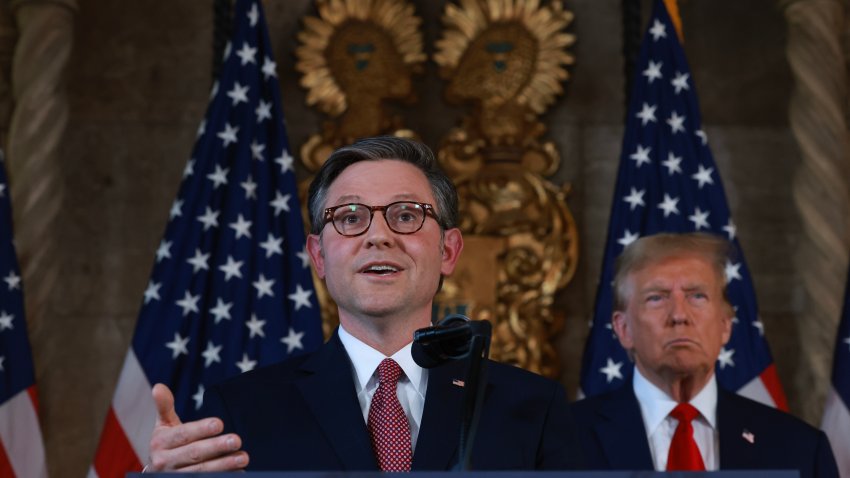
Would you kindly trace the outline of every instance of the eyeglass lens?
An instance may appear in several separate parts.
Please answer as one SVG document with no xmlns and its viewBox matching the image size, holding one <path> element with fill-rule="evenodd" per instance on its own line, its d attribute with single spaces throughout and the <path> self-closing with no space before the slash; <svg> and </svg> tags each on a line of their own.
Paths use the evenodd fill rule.
<svg viewBox="0 0 850 478">
<path fill-rule="evenodd" d="M 383 210 L 384 216 L 389 227 L 392 231 L 402 234 L 409 234 L 418 231 L 424 223 L 426 213 L 424 208 L 419 204 L 411 202 L 397 202 L 384 207 L 370 207 L 360 204 L 350 204 L 337 208 L 333 213 L 333 222 L 334 226 L 340 234 L 348 236 L 358 235 L 366 231 L 370 226 L 373 215 L 372 210 Z"/>
</svg>

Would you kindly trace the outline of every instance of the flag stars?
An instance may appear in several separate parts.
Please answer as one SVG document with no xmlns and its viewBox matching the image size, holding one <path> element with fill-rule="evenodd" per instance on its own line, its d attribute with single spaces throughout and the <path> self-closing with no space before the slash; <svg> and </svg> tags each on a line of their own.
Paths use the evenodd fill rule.
<svg viewBox="0 0 850 478">
<path fill-rule="evenodd" d="M 287 353 L 291 353 L 295 350 L 299 349 L 303 349 L 302 340 L 305 332 L 297 332 L 290 326 L 287 336 L 281 338 L 281 342 L 287 346 Z"/>
<path fill-rule="evenodd" d="M 675 77 L 671 80 L 671 84 L 674 88 L 677 95 L 683 90 L 689 90 L 688 82 L 689 74 L 687 73 L 676 72 Z"/>
<path fill-rule="evenodd" d="M 173 242 L 162 240 L 156 252 L 156 261 L 160 262 L 164 259 L 171 258 L 170 248 Z"/>
<path fill-rule="evenodd" d="M 607 358 L 607 362 L 606 366 L 599 369 L 600 372 L 606 376 L 607 383 L 611 383 L 615 379 L 624 379 L 620 368 L 623 366 L 623 362 L 614 362 L 610 357 Z"/>
<path fill-rule="evenodd" d="M 169 215 L 171 220 L 175 218 L 175 217 L 182 216 L 182 207 L 185 201 L 181 199 L 176 199 L 172 205 Z"/>
<path fill-rule="evenodd" d="M 183 173 L 183 177 L 184 179 L 194 174 L 194 169 L 195 159 L 190 159 L 184 169 Z"/>
<path fill-rule="evenodd" d="M 257 366 L 257 361 L 251 360 L 248 357 L 247 353 L 243 353 L 242 360 L 234 364 L 239 368 L 242 373 L 253 370 Z"/>
<path fill-rule="evenodd" d="M 259 104 L 255 110 L 256 117 L 256 121 L 258 124 L 263 122 L 264 120 L 272 118 L 271 111 L 272 103 L 261 100 L 260 99 Z"/>
<path fill-rule="evenodd" d="M 705 168 L 701 163 L 698 167 L 698 172 L 692 175 L 691 178 L 697 181 L 700 190 L 705 184 L 709 184 L 714 185 L 712 175 L 714 168 Z"/>
<path fill-rule="evenodd" d="M 623 197 L 623 200 L 630 204 L 630 210 L 634 211 L 637 206 L 646 206 L 643 198 L 646 191 L 645 189 L 638 191 L 636 188 L 632 187 L 629 195 Z"/>
<path fill-rule="evenodd" d="M 14 315 L 10 314 L 4 310 L 4 311 L 0 312 L 0 333 L 4 330 L 10 330 L 14 329 L 13 325 Z"/>
<path fill-rule="evenodd" d="M 197 217 L 197 220 L 203 224 L 204 231 L 207 231 L 209 228 L 218 226 L 218 219 L 219 213 L 218 211 L 214 211 L 208 206 L 207 206 L 203 215 Z"/>
<path fill-rule="evenodd" d="M 296 255 L 302 262 L 302 268 L 306 268 L 305 269 L 309 267 L 310 261 L 309 255 L 306 251 L 306 245 L 300 252 L 296 253 Z"/>
<path fill-rule="evenodd" d="M 218 268 L 225 273 L 225 282 L 229 281 L 232 277 L 242 278 L 241 270 L 240 270 L 243 264 L 243 261 L 235 261 L 232 256 L 229 255 L 227 259 L 226 263 Z"/>
<path fill-rule="evenodd" d="M 639 238 L 639 234 L 635 233 L 631 233 L 630 229 L 626 229 L 624 233 L 623 237 L 619 238 L 617 242 L 624 247 L 626 247 Z M 610 324 L 606 324 L 606 325 L 610 327 Z"/>
<path fill-rule="evenodd" d="M 275 212 L 275 216 L 279 215 L 281 211 L 290 212 L 290 208 L 288 203 L 291 197 L 290 194 L 283 195 L 277 190 L 276 195 L 274 200 L 269 203 L 274 208 Z"/>
<path fill-rule="evenodd" d="M 664 193 L 664 200 L 658 204 L 658 208 L 663 210 L 665 218 L 672 214 L 679 214 L 679 211 L 677 205 L 679 201 L 679 198 L 673 198 L 668 194 Z"/>
<path fill-rule="evenodd" d="M 670 126 L 671 130 L 671 134 L 675 135 L 678 132 L 684 132 L 685 130 L 684 126 L 685 116 L 679 116 L 677 112 L 673 111 L 670 117 L 665 122 Z"/>
<path fill-rule="evenodd" d="M 16 274 L 14 270 L 10 270 L 7 276 L 2 279 L 6 282 L 9 291 L 13 290 L 20 289 L 21 280 L 20 276 Z"/>
<path fill-rule="evenodd" d="M 277 77 L 276 72 L 276 63 L 270 57 L 266 56 L 261 69 L 264 76 L 266 80 L 271 77 Z"/>
<path fill-rule="evenodd" d="M 246 15 L 249 20 L 251 28 L 257 25 L 259 14 L 258 8 L 256 3 L 254 3 L 249 11 Z"/>
<path fill-rule="evenodd" d="M 251 238 L 250 228 L 253 222 L 248 221 L 243 218 L 242 214 L 238 214 L 237 221 L 229 224 L 229 227 L 235 231 L 236 235 L 236 239 L 243 237 Z"/>
<path fill-rule="evenodd" d="M 232 302 L 225 303 L 221 298 L 217 298 L 216 302 L 216 306 L 209 311 L 215 318 L 213 323 L 217 324 L 222 320 L 231 320 L 230 310 L 233 305 Z"/>
<path fill-rule="evenodd" d="M 237 136 L 239 129 L 238 125 L 237 127 L 232 126 L 228 123 L 225 123 L 225 129 L 216 135 L 223 141 L 223 145 L 225 148 L 231 144 L 237 142 Z"/>
<path fill-rule="evenodd" d="M 701 143 L 703 146 L 707 145 L 707 134 L 701 129 L 697 129 L 694 133 L 701 141 Z"/>
<path fill-rule="evenodd" d="M 642 145 L 638 144 L 635 152 L 630 155 L 630 159 L 634 160 L 636 163 L 636 167 L 640 168 L 642 164 L 650 164 L 651 162 L 649 155 L 651 151 L 651 147 L 644 148 Z"/>
<path fill-rule="evenodd" d="M 294 163 L 294 159 L 289 153 L 285 148 L 281 154 L 282 155 L 273 161 L 281 166 L 281 175 L 289 171 L 294 171 L 293 165 Z"/>
<path fill-rule="evenodd" d="M 205 350 L 201 354 L 205 361 L 205 368 L 210 366 L 212 363 L 221 362 L 220 355 L 222 347 L 221 345 L 216 346 L 212 341 L 209 341 Z"/>
<path fill-rule="evenodd" d="M 649 83 L 652 84 L 655 79 L 661 79 L 662 77 L 661 68 L 663 63 L 661 62 L 656 63 L 650 60 L 647 68 L 641 74 L 646 77 Z"/>
<path fill-rule="evenodd" d="M 227 96 L 231 98 L 232 102 L 232 106 L 236 106 L 241 102 L 247 103 L 248 99 L 247 94 L 250 86 L 242 86 L 239 82 L 235 82 L 233 88 L 227 92 Z"/>
<path fill-rule="evenodd" d="M 849 336 L 842 341 L 847 344 L 848 344 L 848 350 L 850 350 L 850 336 Z"/>
<path fill-rule="evenodd" d="M 182 308 L 182 314 L 185 318 L 190 312 L 199 313 L 198 302 L 200 299 L 200 294 L 196 295 L 192 295 L 188 290 L 184 292 L 184 297 L 176 302 L 177 305 Z"/>
<path fill-rule="evenodd" d="M 735 364 L 732 358 L 735 352 L 735 349 L 727 349 L 723 346 L 717 360 L 722 371 L 727 366 L 734 367 Z"/>
<path fill-rule="evenodd" d="M 206 131 L 206 119 L 203 119 L 201 123 L 196 131 L 196 138 L 200 138 Z"/>
<path fill-rule="evenodd" d="M 5 371 L 4 365 L 3 364 L 5 360 L 5 356 L 0 356 L 0 371 Z"/>
<path fill-rule="evenodd" d="M 727 284 L 731 283 L 734 280 L 743 280 L 740 272 L 741 263 L 732 263 L 731 261 L 727 260 L 725 268 L 725 272 Z"/>
<path fill-rule="evenodd" d="M 636 117 L 640 119 L 643 126 L 645 126 L 650 122 L 657 122 L 655 114 L 656 108 L 657 110 L 657 105 L 650 105 L 644 102 L 641 111 L 636 114 Z"/>
<path fill-rule="evenodd" d="M 229 168 L 223 168 L 216 163 L 214 172 L 207 175 L 208 179 L 213 182 L 213 188 L 216 189 L 220 186 L 227 184 L 227 176 L 229 173 Z"/>
<path fill-rule="evenodd" d="M 299 283 L 297 286 L 296 292 L 288 295 L 288 299 L 294 302 L 295 311 L 297 311 L 303 306 L 309 308 L 311 308 L 310 298 L 313 292 L 310 290 L 304 290 Z"/>
<path fill-rule="evenodd" d="M 250 146 L 252 158 L 258 161 L 262 162 L 265 160 L 264 155 L 265 145 L 259 143 L 254 140 Z"/>
<path fill-rule="evenodd" d="M 653 41 L 657 41 L 661 38 L 666 38 L 666 28 L 664 24 L 657 19 L 655 19 L 653 24 L 649 31 L 650 35 L 653 37 Z"/>
<path fill-rule="evenodd" d="M 199 384 L 198 390 L 192 397 L 192 398 L 195 402 L 195 409 L 198 410 L 202 406 L 205 390 L 202 384 Z"/>
<path fill-rule="evenodd" d="M 283 238 L 276 238 L 273 234 L 269 233 L 266 241 L 260 243 L 259 245 L 266 253 L 266 258 L 270 258 L 275 254 L 282 254 L 282 248 Z"/>
<path fill-rule="evenodd" d="M 240 186 L 244 189 L 245 193 L 246 199 L 256 199 L 256 190 L 258 185 L 249 176 L 245 181 L 240 183 Z"/>
<path fill-rule="evenodd" d="M 152 282 L 154 281 L 150 281 L 144 293 L 144 304 L 147 304 L 153 300 L 161 300 L 159 293 L 162 283 Z"/>
<path fill-rule="evenodd" d="M 758 331 L 760 337 L 764 337 L 764 324 L 760 320 L 756 320 L 752 322 L 752 326 L 756 328 Z"/>
<path fill-rule="evenodd" d="M 187 259 L 187 261 L 193 268 L 193 273 L 196 273 L 201 270 L 209 270 L 208 262 L 210 255 L 210 253 L 203 254 L 200 249 L 196 248 L 194 256 L 191 258 Z"/>
<path fill-rule="evenodd" d="M 258 319 L 256 315 L 252 313 L 250 320 L 245 322 L 246 327 L 248 327 L 249 331 L 249 338 L 252 338 L 256 336 L 265 337 L 264 331 L 263 329 L 267 321 Z"/>
<path fill-rule="evenodd" d="M 668 152 L 668 156 L 666 160 L 662 162 L 662 165 L 668 169 L 668 175 L 672 176 L 676 173 L 682 173 L 681 164 L 683 158 L 675 155 L 671 152 Z"/>
<path fill-rule="evenodd" d="M 165 344 L 166 347 L 172 350 L 172 359 L 176 359 L 180 354 L 188 355 L 188 351 L 187 346 L 190 339 L 189 337 L 181 337 L 179 333 L 175 331 L 174 338 L 172 341 Z"/>
<path fill-rule="evenodd" d="M 721 228 L 727 233 L 729 241 L 733 241 L 735 238 L 737 229 L 730 216 L 730 218 L 727 224 Z"/>
<path fill-rule="evenodd" d="M 702 211 L 698 206 L 692 215 L 687 218 L 694 223 L 695 230 L 699 231 L 702 228 L 709 229 L 708 217 L 711 211 Z"/>
<path fill-rule="evenodd" d="M 256 57 L 257 49 L 256 47 L 252 47 L 246 42 L 244 42 L 239 50 L 237 50 L 236 54 L 240 59 L 242 67 L 250 63 L 256 64 Z"/>
<path fill-rule="evenodd" d="M 274 294 L 272 290 L 272 287 L 275 281 L 274 279 L 266 279 L 264 275 L 260 273 L 258 280 L 252 283 L 253 287 L 257 290 L 257 298 L 260 299 L 264 296 L 274 297 Z"/>
</svg>

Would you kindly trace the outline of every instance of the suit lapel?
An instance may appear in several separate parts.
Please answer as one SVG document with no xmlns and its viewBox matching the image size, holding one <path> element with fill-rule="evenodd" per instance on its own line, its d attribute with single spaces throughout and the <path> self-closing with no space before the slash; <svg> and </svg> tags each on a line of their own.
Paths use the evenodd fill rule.
<svg viewBox="0 0 850 478">
<path fill-rule="evenodd" d="M 597 413 L 605 417 L 594 427 L 607 460 L 612 469 L 653 470 L 654 466 L 639 405 L 633 391 L 631 384 L 626 383 L 620 390 L 613 393 L 610 399 L 597 409 Z"/>
<path fill-rule="evenodd" d="M 719 455 L 720 461 L 720 469 L 743 469 L 752 467 L 752 460 L 754 444 L 747 441 L 745 436 L 748 432 L 752 438 L 752 429 L 747 428 L 748 418 L 737 412 L 738 408 L 734 403 L 736 399 L 735 395 L 718 387 L 717 421 L 720 451 Z"/>
<path fill-rule="evenodd" d="M 425 405 L 412 466 L 412 470 L 447 470 L 453 462 L 457 461 L 456 453 L 459 439 L 461 408 L 464 388 L 453 383 L 454 380 L 464 380 L 466 362 L 451 362 L 429 370 Z"/>
<path fill-rule="evenodd" d="M 297 387 L 341 462 L 345 470 L 378 470 L 377 464 L 355 391 L 352 366 L 338 335 L 334 334 L 318 353 L 306 360 L 301 368 L 310 374 L 296 383 Z"/>
</svg>

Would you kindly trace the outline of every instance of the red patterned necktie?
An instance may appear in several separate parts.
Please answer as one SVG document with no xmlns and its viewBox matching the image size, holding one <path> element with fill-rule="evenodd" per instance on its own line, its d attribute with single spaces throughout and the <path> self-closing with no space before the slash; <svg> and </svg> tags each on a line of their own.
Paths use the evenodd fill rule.
<svg viewBox="0 0 850 478">
<path fill-rule="evenodd" d="M 667 471 L 680 470 L 691 470 L 695 471 L 706 470 L 698 447 L 693 435 L 692 420 L 699 416 L 699 412 L 691 405 L 687 403 L 679 403 L 670 414 L 670 415 L 678 420 L 678 425 L 675 431 L 670 445 L 667 463 Z"/>
<path fill-rule="evenodd" d="M 396 389 L 398 381 L 403 372 L 399 365 L 392 359 L 387 358 L 382 361 L 378 367 L 379 386 L 373 396 L 369 410 L 367 426 L 371 439 L 373 448 L 381 471 L 394 472 L 405 472 L 411 470 L 412 456 L 411 438 L 408 420 L 398 399 Z"/>
</svg>

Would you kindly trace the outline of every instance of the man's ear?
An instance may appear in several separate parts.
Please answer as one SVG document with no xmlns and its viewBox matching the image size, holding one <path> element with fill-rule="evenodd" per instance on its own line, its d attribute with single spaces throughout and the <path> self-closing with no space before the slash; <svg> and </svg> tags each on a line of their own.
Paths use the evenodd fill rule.
<svg viewBox="0 0 850 478">
<path fill-rule="evenodd" d="M 624 349 L 629 350 L 633 347 L 634 342 L 631 333 L 631 329 L 629 326 L 626 314 L 624 311 L 615 311 L 612 316 L 612 327 L 620 343 Z"/>
<path fill-rule="evenodd" d="M 317 275 L 320 279 L 325 279 L 323 252 L 322 254 L 321 238 L 319 235 L 311 234 L 307 238 L 307 251 L 310 257 Z"/>
<path fill-rule="evenodd" d="M 463 240 L 461 231 L 457 228 L 453 228 L 445 231 L 443 240 L 442 253 L 441 273 L 444 277 L 450 275 L 454 270 L 463 248 Z"/>
</svg>

